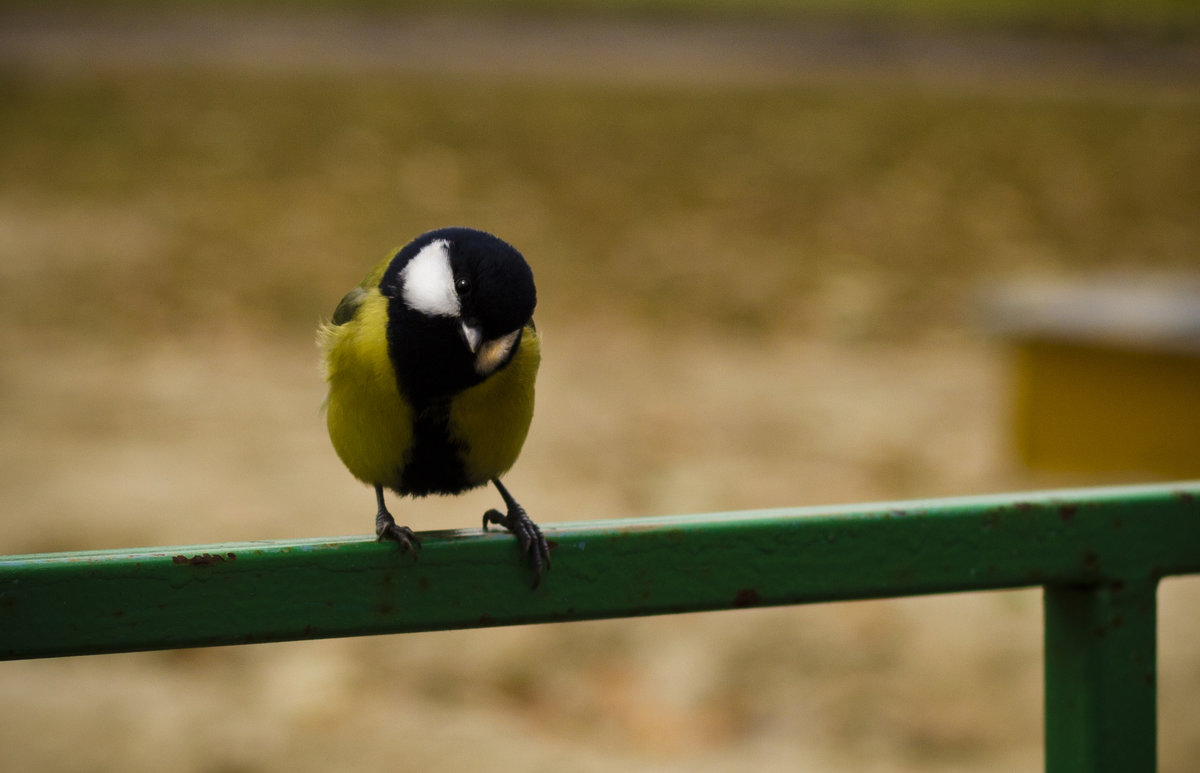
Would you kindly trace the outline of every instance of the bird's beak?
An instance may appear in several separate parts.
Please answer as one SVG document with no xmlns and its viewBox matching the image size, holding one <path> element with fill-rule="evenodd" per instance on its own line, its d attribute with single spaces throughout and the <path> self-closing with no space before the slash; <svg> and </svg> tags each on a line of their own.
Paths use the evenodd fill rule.
<svg viewBox="0 0 1200 773">
<path fill-rule="evenodd" d="M 462 321 L 460 331 L 464 341 L 472 354 L 476 353 L 482 341 L 482 332 L 480 328 L 465 321 Z"/>
<path fill-rule="evenodd" d="M 475 354 L 475 371 L 482 376 L 487 376 L 499 369 L 508 359 L 521 334 L 521 328 L 510 333 L 482 343 Z"/>
</svg>

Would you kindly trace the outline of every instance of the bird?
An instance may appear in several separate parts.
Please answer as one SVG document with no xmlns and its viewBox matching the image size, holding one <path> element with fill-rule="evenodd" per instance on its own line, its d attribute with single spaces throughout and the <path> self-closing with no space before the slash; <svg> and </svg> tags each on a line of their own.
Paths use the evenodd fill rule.
<svg viewBox="0 0 1200 773">
<path fill-rule="evenodd" d="M 521 560 L 529 559 L 537 588 L 550 564 L 550 547 L 541 530 L 500 480 L 517 461 L 533 418 L 535 381 L 541 358 L 541 338 L 532 320 L 537 299 L 532 270 L 519 250 L 489 232 L 458 226 L 426 231 L 375 265 L 361 283 L 341 298 L 330 319 L 317 328 L 327 392 L 324 404 L 328 435 L 339 458 L 356 479 L 374 487 L 376 499 L 376 539 L 393 541 L 416 558 L 420 540 L 410 527 L 399 525 L 385 505 L 384 489 L 402 496 L 454 495 L 492 483 L 505 504 L 505 513 L 493 508 L 483 514 L 483 530 L 492 524 L 504 527 L 518 539 Z"/>
</svg>

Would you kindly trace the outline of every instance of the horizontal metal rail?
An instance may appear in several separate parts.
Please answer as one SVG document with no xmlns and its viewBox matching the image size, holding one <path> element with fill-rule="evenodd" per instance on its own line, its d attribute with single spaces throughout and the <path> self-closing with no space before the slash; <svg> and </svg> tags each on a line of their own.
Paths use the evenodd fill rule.
<svg viewBox="0 0 1200 773">
<path fill-rule="evenodd" d="M 1045 585 L 1084 586 L 1153 581 L 1168 574 L 1200 572 L 1200 484 L 1099 489 L 820 508 L 807 508 L 560 524 L 543 529 L 552 546 L 553 568 L 535 591 L 510 534 L 476 529 L 424 532 L 418 561 L 371 536 L 43 554 L 0 557 L 0 658 L 22 658 L 549 622 Z"/>
<path fill-rule="evenodd" d="M 1053 771 L 1153 769 L 1155 741 L 1155 591 L 1160 577 L 1200 571 L 1200 485 L 1199 481 L 1166 485 L 1073 490 L 1042 493 L 560 524 L 543 529 L 552 546 L 553 567 L 536 590 L 509 534 L 476 530 L 424 532 L 418 561 L 371 536 L 45 554 L 0 557 L 0 659 L 26 658 L 552 622 L 1035 586 L 1045 586 L 1047 758 Z"/>
</svg>

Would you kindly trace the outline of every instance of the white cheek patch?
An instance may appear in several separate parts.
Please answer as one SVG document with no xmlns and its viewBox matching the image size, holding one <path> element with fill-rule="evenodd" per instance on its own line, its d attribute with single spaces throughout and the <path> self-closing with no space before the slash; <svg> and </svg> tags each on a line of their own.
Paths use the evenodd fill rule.
<svg viewBox="0 0 1200 773">
<path fill-rule="evenodd" d="M 408 263 L 402 271 L 402 299 L 406 306 L 427 316 L 458 317 L 461 312 L 460 302 L 454 287 L 454 279 L 448 252 L 448 241 L 436 240 L 423 248 Z"/>
</svg>

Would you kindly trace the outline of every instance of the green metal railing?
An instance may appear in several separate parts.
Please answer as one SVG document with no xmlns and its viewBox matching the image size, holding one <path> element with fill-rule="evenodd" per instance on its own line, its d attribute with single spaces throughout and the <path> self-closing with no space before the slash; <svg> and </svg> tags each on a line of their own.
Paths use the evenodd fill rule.
<svg viewBox="0 0 1200 773">
<path fill-rule="evenodd" d="M 1163 576 L 1200 572 L 1200 485 L 1199 481 L 1171 485 L 1092 489 L 1029 494 L 562 524 L 544 529 L 552 545 L 553 568 L 535 591 L 510 535 L 476 530 L 425 532 L 419 562 L 368 536 L 0 557 L 0 658 L 12 659 L 550 622 L 1036 586 L 1044 586 L 1046 759 L 1048 771 L 1153 771 L 1156 757 L 1156 588 Z"/>
</svg>

